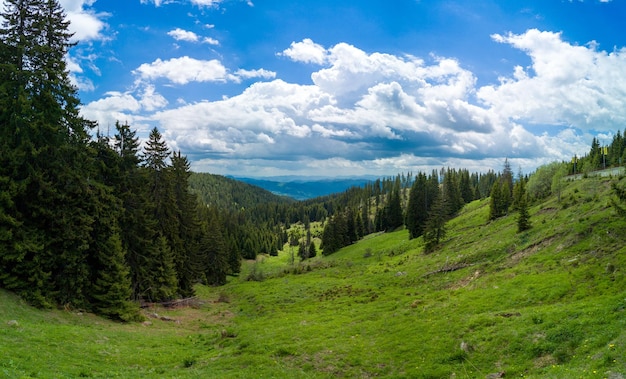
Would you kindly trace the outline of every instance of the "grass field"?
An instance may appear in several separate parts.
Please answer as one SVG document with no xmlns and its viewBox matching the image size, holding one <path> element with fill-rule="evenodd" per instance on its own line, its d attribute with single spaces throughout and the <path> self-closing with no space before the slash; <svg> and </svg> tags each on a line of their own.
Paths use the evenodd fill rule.
<svg viewBox="0 0 626 379">
<path fill-rule="evenodd" d="M 338 378 L 396 377 L 401 378 L 483 378 L 487 377 L 562 378 L 626 378 L 626 223 L 609 205 L 611 178 L 593 178 L 568 183 L 559 204 L 554 197 L 531 208 L 532 230 L 517 234 L 515 214 L 488 223 L 488 200 L 467 204 L 458 217 L 448 223 L 448 235 L 439 250 L 425 256 L 421 239 L 409 240 L 405 230 L 369 237 L 328 257 L 319 256 L 307 262 L 291 265 L 289 251 L 281 252 L 278 257 L 262 257 L 255 262 L 245 262 L 241 275 L 220 288 L 197 287 L 201 305 L 173 310 L 156 307 L 146 310 L 147 323 L 119 324 L 73 310 L 38 311 L 30 307 L 11 294 L 0 290 L 0 377 L 13 378 Z"/>
</svg>

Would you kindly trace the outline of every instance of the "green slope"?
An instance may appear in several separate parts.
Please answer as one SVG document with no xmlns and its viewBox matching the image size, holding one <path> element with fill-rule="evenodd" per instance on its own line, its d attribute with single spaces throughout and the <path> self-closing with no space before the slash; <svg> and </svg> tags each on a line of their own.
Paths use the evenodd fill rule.
<svg viewBox="0 0 626 379">
<path fill-rule="evenodd" d="M 276 195 L 260 187 L 220 175 L 205 173 L 191 173 L 189 180 L 189 187 L 192 193 L 196 194 L 204 204 L 216 206 L 217 208 L 227 210 L 233 210 L 248 209 L 260 204 L 271 203 L 288 203 L 295 202 L 295 200 L 287 197 Z"/>
<path fill-rule="evenodd" d="M 40 377 L 288 378 L 382 377 L 443 378 L 523 377 L 528 378 L 625 378 L 626 372 L 626 223 L 609 205 L 610 179 L 587 179 L 566 184 L 561 204 L 553 198 L 530 209 L 533 228 L 522 234 L 516 233 L 515 214 L 487 223 L 488 200 L 471 203 L 448 226 L 448 236 L 439 250 L 424 256 L 421 238 L 409 242 L 406 231 L 371 236 L 328 257 L 316 257 L 310 262 L 290 267 L 289 252 L 246 264 L 242 275 L 221 288 L 198 288 L 204 304 L 181 310 L 149 310 L 181 321 L 177 323 L 150 318 L 152 325 L 120 325 L 71 311 L 34 311 L 9 294 L 0 292 L 0 375 L 11 378 Z M 261 281 L 245 281 L 249 277 L 265 278 Z M 17 326 L 6 323 L 15 318 Z"/>
</svg>

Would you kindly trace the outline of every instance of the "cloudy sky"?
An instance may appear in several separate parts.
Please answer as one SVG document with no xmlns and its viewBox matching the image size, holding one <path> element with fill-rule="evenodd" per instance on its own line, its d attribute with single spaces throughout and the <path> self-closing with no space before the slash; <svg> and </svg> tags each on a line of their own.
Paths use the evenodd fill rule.
<svg viewBox="0 0 626 379">
<path fill-rule="evenodd" d="M 131 124 L 143 138 L 154 125 L 163 133 L 169 146 L 188 156 L 194 171 L 240 176 L 312 175 L 321 176 L 385 175 L 450 166 L 478 171 L 501 170 L 505 158 L 527 173 L 542 164 L 588 152 L 593 135 L 608 143 L 615 132 L 626 128 L 626 2 L 622 0 L 467 0 L 305 0 L 60 0 L 70 19 L 78 44 L 69 55 L 71 74 L 79 88 L 85 117 L 98 121 L 102 132 L 112 131 L 116 119 Z"/>
</svg>

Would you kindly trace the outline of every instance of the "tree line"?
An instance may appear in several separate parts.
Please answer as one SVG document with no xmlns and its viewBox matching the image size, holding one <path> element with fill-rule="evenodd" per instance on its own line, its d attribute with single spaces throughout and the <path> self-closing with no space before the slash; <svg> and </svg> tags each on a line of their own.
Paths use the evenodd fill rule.
<svg viewBox="0 0 626 379">
<path fill-rule="evenodd" d="M 471 173 L 465 169 L 442 168 L 441 170 L 434 170 L 429 174 L 418 172 L 375 181 L 361 188 L 353 188 L 347 191 L 348 198 L 340 204 L 336 212 L 330 215 L 325 225 L 322 237 L 323 255 L 331 254 L 341 248 L 355 242 L 369 233 L 389 231 L 405 225 L 408 230 L 410 239 L 424 236 L 427 243 L 427 249 L 431 249 L 438 244 L 445 234 L 445 222 L 459 211 L 467 203 L 490 196 L 494 183 L 501 181 L 502 175 L 491 170 L 485 173 Z M 510 168 L 506 160 L 505 165 Z"/>
</svg>

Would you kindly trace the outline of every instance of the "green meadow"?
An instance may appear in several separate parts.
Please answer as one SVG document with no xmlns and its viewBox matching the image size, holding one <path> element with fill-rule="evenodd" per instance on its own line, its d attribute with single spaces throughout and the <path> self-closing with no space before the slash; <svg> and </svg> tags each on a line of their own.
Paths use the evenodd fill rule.
<svg viewBox="0 0 626 379">
<path fill-rule="evenodd" d="M 516 213 L 488 222 L 489 199 L 470 203 L 447 226 L 447 237 L 435 252 L 425 255 L 421 238 L 409 240 L 407 230 L 372 235 L 328 257 L 318 256 L 308 261 L 292 263 L 289 247 L 275 256 L 245 262 L 242 273 L 221 287 L 198 287 L 196 303 L 173 310 L 157 306 L 144 309 L 146 323 L 115 323 L 75 309 L 36 310 L 8 292 L 0 291 L 0 378 L 376 378 L 626 378 L 626 221 L 610 206 L 612 178 L 592 178 L 567 182 L 559 202 L 555 196 L 530 208 L 532 229 L 517 234 Z"/>
</svg>

